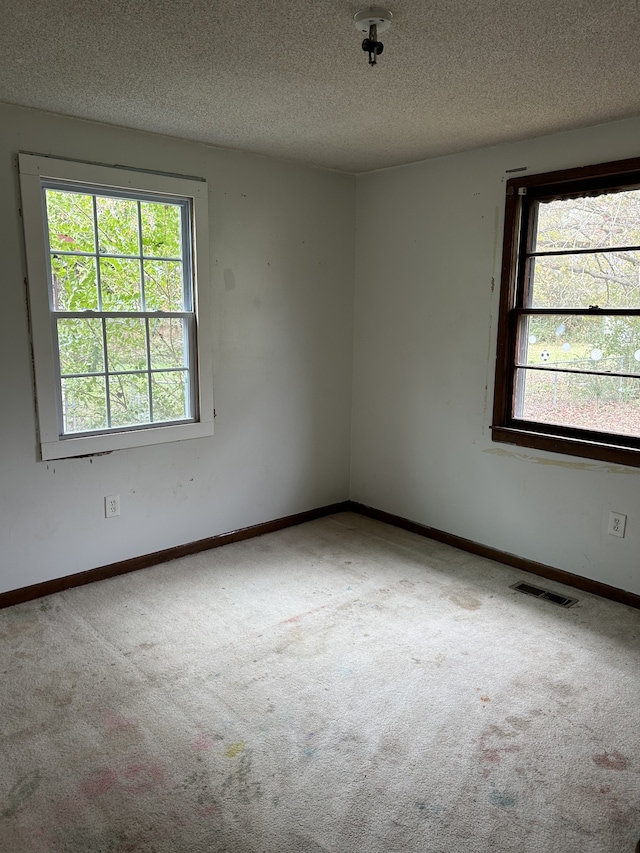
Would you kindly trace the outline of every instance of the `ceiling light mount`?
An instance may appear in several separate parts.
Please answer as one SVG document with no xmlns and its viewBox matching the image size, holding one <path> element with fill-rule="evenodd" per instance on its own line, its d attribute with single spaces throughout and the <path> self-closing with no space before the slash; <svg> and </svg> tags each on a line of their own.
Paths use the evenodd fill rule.
<svg viewBox="0 0 640 853">
<path fill-rule="evenodd" d="M 362 49 L 369 55 L 369 64 L 373 66 L 377 64 L 377 57 L 383 52 L 383 46 L 382 42 L 378 41 L 378 35 L 386 31 L 391 27 L 392 19 L 392 12 L 382 7 L 370 7 L 361 10 L 354 15 L 354 22 L 356 29 L 367 34 L 367 36 L 362 43 Z"/>
</svg>

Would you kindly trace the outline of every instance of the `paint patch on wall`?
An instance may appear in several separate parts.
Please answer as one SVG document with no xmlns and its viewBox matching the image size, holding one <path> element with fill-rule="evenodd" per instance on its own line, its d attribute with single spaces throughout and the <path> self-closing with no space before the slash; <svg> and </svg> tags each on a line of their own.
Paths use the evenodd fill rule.
<svg viewBox="0 0 640 853">
<path fill-rule="evenodd" d="M 574 470 L 580 470 L 621 474 L 637 474 L 637 469 L 625 466 L 617 465 L 608 465 L 599 463 L 566 461 L 561 459 L 549 459 L 535 456 L 525 453 L 511 451 L 498 448 L 487 448 L 481 452 L 543 465 L 557 467 Z"/>
<path fill-rule="evenodd" d="M 223 272 L 224 283 L 226 291 L 230 291 L 236 288 L 236 284 L 235 275 L 231 269 L 227 268 Z"/>
</svg>

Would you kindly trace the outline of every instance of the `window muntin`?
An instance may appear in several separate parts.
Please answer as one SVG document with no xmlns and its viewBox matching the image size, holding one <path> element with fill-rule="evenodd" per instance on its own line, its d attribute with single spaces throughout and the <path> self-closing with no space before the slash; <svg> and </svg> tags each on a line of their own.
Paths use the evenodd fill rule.
<svg viewBox="0 0 640 853">
<path fill-rule="evenodd" d="M 515 179 L 508 182 L 507 208 L 493 434 L 495 439 L 598 458 L 612 458 L 611 449 L 624 453 L 615 458 L 639 466 L 640 434 L 640 193 L 638 177 L 639 161 L 624 161 L 621 176 L 612 175 L 614 163 L 594 168 L 594 181 L 590 181 L 586 170 Z"/>
<path fill-rule="evenodd" d="M 213 397 L 211 379 L 211 341 L 207 213 L 208 197 L 205 181 L 21 154 L 19 160 L 28 275 L 41 456 L 51 459 L 204 436 L 213 434 Z"/>
</svg>

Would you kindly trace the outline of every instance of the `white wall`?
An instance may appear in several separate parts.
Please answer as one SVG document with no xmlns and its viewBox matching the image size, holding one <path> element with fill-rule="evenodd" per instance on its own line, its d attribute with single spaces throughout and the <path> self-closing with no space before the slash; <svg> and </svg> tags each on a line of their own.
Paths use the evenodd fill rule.
<svg viewBox="0 0 640 853">
<path fill-rule="evenodd" d="M 505 170 L 526 166 L 529 174 L 640 155 L 640 119 L 444 158 L 357 178 L 357 235 L 351 495 L 352 499 L 457 535 L 640 594 L 640 469 L 614 466 L 491 442 L 491 421 L 503 219 Z M 611 509 L 628 514 L 627 538 L 619 539 L 606 535 L 607 517 Z"/>
<path fill-rule="evenodd" d="M 345 499 L 353 499 L 482 543 L 640 594 L 640 471 L 493 443 L 490 435 L 505 170 L 526 165 L 530 173 L 639 155 L 640 119 L 452 157 L 358 177 L 357 202 L 354 386 L 351 390 L 354 262 L 354 178 L 262 158 L 16 108 L 0 107 L 0 211 L 2 327 L 0 350 L 0 592 L 65 575 Z M 15 154 L 22 151 L 205 176 L 210 190 L 216 428 L 215 437 L 48 464 L 38 461 L 27 317 L 24 258 Z M 609 509 L 629 514 L 627 538 L 606 536 Z M 103 519 L 103 496 L 120 493 L 122 516 Z M 349 480 L 351 418 L 351 487 Z"/>
<path fill-rule="evenodd" d="M 0 342 L 0 592 L 81 571 L 348 498 L 353 307 L 354 181 L 351 177 L 146 134 L 14 108 L 0 107 L 0 203 L 2 332 Z M 19 151 L 202 176 L 209 180 L 214 344 L 215 435 L 211 438 L 118 452 L 105 456 L 48 463 L 38 461 L 24 276 L 25 270 L 16 161 Z M 104 520 L 103 496 L 114 493 L 121 494 L 121 517 Z"/>
</svg>

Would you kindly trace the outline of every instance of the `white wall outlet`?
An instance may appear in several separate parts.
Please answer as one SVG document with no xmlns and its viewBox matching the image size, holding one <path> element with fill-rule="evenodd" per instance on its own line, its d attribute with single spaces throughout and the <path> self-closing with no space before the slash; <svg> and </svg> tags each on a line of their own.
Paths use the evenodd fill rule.
<svg viewBox="0 0 640 853">
<path fill-rule="evenodd" d="M 611 511 L 609 518 L 608 533 L 611 535 L 624 538 L 627 518 L 625 514 Z"/>
<path fill-rule="evenodd" d="M 119 495 L 111 495 L 109 496 L 105 496 L 105 518 L 112 518 L 120 515 L 120 499 Z"/>
</svg>

